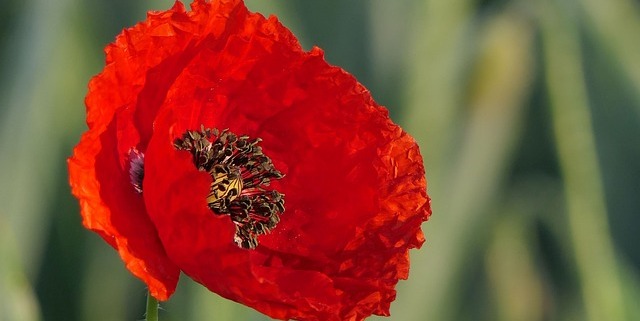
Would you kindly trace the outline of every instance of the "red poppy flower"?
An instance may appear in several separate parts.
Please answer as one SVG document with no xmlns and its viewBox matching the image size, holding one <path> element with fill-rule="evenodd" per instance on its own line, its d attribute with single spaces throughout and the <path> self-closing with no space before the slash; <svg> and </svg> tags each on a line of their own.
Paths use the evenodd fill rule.
<svg viewBox="0 0 640 321">
<path fill-rule="evenodd" d="M 275 19 L 248 12 L 241 0 L 195 1 L 188 13 L 179 1 L 169 11 L 149 13 L 147 20 L 123 32 L 106 49 L 106 68 L 90 82 L 86 100 L 88 129 L 69 160 L 71 190 L 80 201 L 84 226 L 98 233 L 117 250 L 130 271 L 148 285 L 151 294 L 159 300 L 167 300 L 175 289 L 180 270 L 218 294 L 256 309 L 276 319 L 319 320 L 361 320 L 372 314 L 388 315 L 398 279 L 407 279 L 409 267 L 408 249 L 420 247 L 424 240 L 420 225 L 431 215 L 422 159 L 415 141 L 389 119 L 387 111 L 375 103 L 367 90 L 344 70 L 327 64 L 319 48 L 304 52 L 295 37 Z"/>
</svg>

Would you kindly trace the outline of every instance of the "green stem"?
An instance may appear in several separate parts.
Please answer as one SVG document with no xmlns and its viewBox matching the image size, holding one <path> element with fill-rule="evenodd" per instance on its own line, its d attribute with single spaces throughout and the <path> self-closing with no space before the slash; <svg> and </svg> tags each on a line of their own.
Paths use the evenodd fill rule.
<svg viewBox="0 0 640 321">
<path fill-rule="evenodd" d="M 158 307 L 159 305 L 157 300 L 149 293 L 148 292 L 147 299 L 145 318 L 146 321 L 158 321 Z"/>
</svg>

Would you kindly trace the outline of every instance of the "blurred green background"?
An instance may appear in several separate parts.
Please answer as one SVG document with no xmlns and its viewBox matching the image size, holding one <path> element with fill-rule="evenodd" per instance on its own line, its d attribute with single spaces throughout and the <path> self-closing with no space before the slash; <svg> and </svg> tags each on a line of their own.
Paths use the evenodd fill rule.
<svg viewBox="0 0 640 321">
<path fill-rule="evenodd" d="M 252 0 L 247 6 L 266 15 L 274 13 L 299 37 L 306 50 L 315 44 L 325 49 L 328 61 L 351 72 L 371 90 L 376 100 L 390 109 L 392 117 L 419 141 L 425 159 L 434 214 L 424 226 L 428 243 L 419 251 L 412 251 L 411 279 L 401 282 L 389 321 L 429 320 L 640 320 L 640 46 L 640 4 L 631 0 L 372 0 L 276 1 Z M 70 194 L 65 160 L 85 129 L 83 100 L 89 78 L 103 69 L 103 48 L 123 29 L 145 18 L 145 11 L 168 9 L 172 1 L 128 0 L 1 0 L 0 9 L 0 320 L 142 320 L 146 287 L 126 271 L 117 254 L 96 235 L 82 229 L 77 202 Z M 184 277 L 173 299 L 162 305 L 161 320 L 268 320 L 253 310 L 220 298 Z"/>
</svg>

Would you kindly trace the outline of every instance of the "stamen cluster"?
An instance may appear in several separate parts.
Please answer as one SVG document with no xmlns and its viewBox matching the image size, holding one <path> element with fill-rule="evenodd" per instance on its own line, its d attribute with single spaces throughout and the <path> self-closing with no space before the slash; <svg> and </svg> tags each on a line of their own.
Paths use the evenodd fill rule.
<svg viewBox="0 0 640 321">
<path fill-rule="evenodd" d="M 238 136 L 227 129 L 223 130 L 204 128 L 203 125 L 199 131 L 187 131 L 179 138 L 174 141 L 174 147 L 179 150 L 186 150 L 192 154 L 194 164 L 199 170 L 208 172 L 212 178 L 211 188 L 206 200 L 209 207 L 216 215 L 229 215 L 236 228 L 234 240 L 239 247 L 250 249 L 255 249 L 258 244 L 257 236 L 266 234 L 275 228 L 280 220 L 279 215 L 285 211 L 284 204 L 284 195 L 275 190 L 266 190 L 264 187 L 269 185 L 272 179 L 280 179 L 284 175 L 275 168 L 270 158 L 263 154 L 262 148 L 257 145 L 261 142 L 260 138 L 250 138 L 246 135 Z"/>
</svg>

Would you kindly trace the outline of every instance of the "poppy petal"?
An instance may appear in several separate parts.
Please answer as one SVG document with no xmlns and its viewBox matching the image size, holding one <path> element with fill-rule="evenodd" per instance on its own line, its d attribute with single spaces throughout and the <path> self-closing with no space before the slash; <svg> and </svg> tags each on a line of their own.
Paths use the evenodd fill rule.
<svg viewBox="0 0 640 321">
<path fill-rule="evenodd" d="M 145 119 L 134 112 L 139 103 L 149 106 L 162 99 L 164 93 L 156 91 L 160 96 L 148 101 L 138 102 L 139 92 L 148 91 L 155 86 L 153 81 L 148 80 L 147 73 L 177 52 L 184 53 L 183 47 L 187 40 L 158 32 L 171 21 L 183 19 L 186 13 L 181 3 L 177 3 L 171 10 L 161 13 L 150 13 L 149 20 L 124 31 L 105 49 L 107 65 L 103 71 L 92 79 L 89 85 L 89 92 L 86 98 L 88 131 L 84 134 L 69 161 L 70 181 L 73 193 L 80 201 L 83 224 L 100 235 L 119 252 L 128 269 L 147 284 L 152 295 L 160 300 L 166 300 L 174 292 L 180 271 L 166 256 L 153 225 L 147 216 L 142 197 L 134 194 L 128 176 L 127 159 L 129 150 L 147 142 L 149 134 L 143 130 L 149 129 L 155 115 L 144 112 Z M 174 49 L 165 51 L 152 49 L 155 44 Z M 170 78 L 172 70 L 167 70 L 163 78 Z M 146 125 L 135 128 L 139 122 Z M 143 141 L 140 133 L 146 134 Z M 148 112 L 153 108 L 142 108 Z"/>
<path fill-rule="evenodd" d="M 154 226 L 147 215 L 142 197 L 136 193 L 129 181 L 128 173 L 119 166 L 116 144 L 115 121 L 99 136 L 95 138 L 96 130 L 85 133 L 80 143 L 74 150 L 74 154 L 69 160 L 70 182 L 73 194 L 80 200 L 81 211 L 84 226 L 98 233 L 112 246 L 117 249 L 127 268 L 137 277 L 141 279 L 147 284 L 152 295 L 161 300 L 166 300 L 174 291 L 178 281 L 179 271 L 166 255 L 158 237 Z"/>
</svg>

